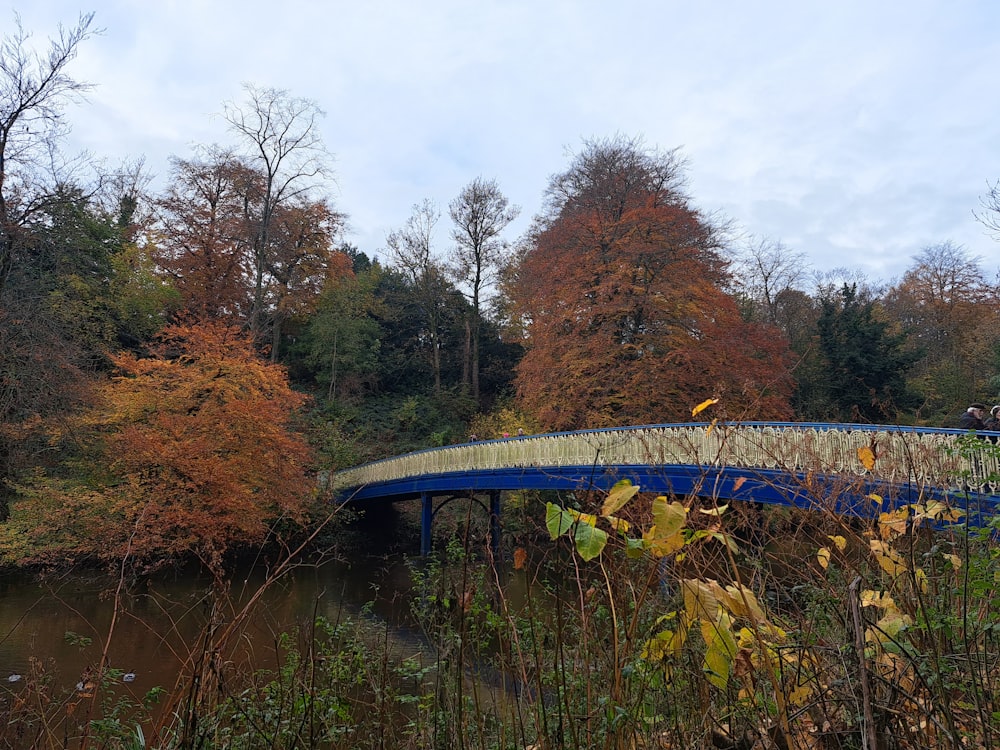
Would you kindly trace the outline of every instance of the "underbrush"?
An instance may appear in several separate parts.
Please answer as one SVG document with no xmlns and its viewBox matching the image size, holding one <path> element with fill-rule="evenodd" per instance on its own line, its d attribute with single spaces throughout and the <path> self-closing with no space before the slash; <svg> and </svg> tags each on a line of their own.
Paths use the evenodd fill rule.
<svg viewBox="0 0 1000 750">
<path fill-rule="evenodd" d="M 994 588 L 1000 575 L 994 527 L 968 529 L 955 509 L 931 500 L 897 508 L 890 499 L 871 496 L 872 518 L 866 522 L 817 512 L 721 505 L 710 498 L 651 497 L 624 482 L 608 494 L 571 496 L 523 505 L 523 542 L 508 547 L 509 560 L 495 562 L 468 532 L 412 566 L 412 613 L 423 634 L 422 646 L 399 647 L 387 628 L 365 618 L 332 622 L 316 617 L 311 628 L 276 636 L 276 662 L 240 670 L 223 658 L 247 611 L 215 606 L 201 641 L 193 646 L 178 684 L 158 692 L 155 716 L 139 702 L 125 704 L 110 687 L 121 676 L 96 669 L 90 694 L 52 695 L 42 671 L 7 705 L 3 741 L 9 747 L 360 748 L 753 748 L 898 750 L 998 746 L 1000 719 L 1000 610 Z M 992 446 L 970 443 L 967 450 L 994 450 Z"/>
</svg>

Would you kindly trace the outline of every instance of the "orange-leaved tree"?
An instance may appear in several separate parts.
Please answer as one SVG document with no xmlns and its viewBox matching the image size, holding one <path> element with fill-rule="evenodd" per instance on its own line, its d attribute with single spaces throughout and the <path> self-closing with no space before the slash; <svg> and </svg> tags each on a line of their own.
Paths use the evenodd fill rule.
<svg viewBox="0 0 1000 750">
<path fill-rule="evenodd" d="M 690 405 L 710 396 L 724 397 L 734 417 L 788 418 L 791 387 L 787 345 L 777 328 L 743 321 L 734 299 L 721 290 L 727 274 L 717 229 L 690 205 L 682 190 L 682 165 L 673 152 L 662 154 L 643 149 L 637 141 L 620 138 L 588 143 L 566 173 L 554 177 L 548 189 L 548 213 L 539 219 L 516 269 L 515 306 L 527 328 L 527 353 L 518 368 L 517 383 L 522 408 L 538 416 L 544 428 L 563 429 L 676 420 L 686 418 Z"/>
<path fill-rule="evenodd" d="M 121 354 L 114 358 L 119 373 L 105 385 L 97 407 L 80 423 L 91 461 L 75 480 L 37 478 L 21 487 L 22 501 L 14 506 L 2 539 L 5 556 L 23 564 L 68 562 L 84 558 L 110 560 L 131 559 L 145 567 L 193 556 L 218 571 L 226 552 L 239 545 L 262 543 L 277 521 L 301 522 L 315 483 L 310 477 L 310 451 L 304 439 L 291 429 L 295 411 L 304 404 L 304 397 L 290 389 L 284 369 L 258 358 L 249 339 L 236 328 L 214 321 L 180 323 L 165 328 L 149 357 Z"/>
<path fill-rule="evenodd" d="M 108 387 L 105 421 L 109 467 L 128 490 L 117 494 L 134 542 L 146 555 L 152 548 L 167 556 L 194 553 L 213 565 L 231 545 L 262 542 L 271 522 L 282 517 L 295 521 L 301 520 L 313 483 L 309 476 L 309 449 L 303 438 L 289 428 L 294 412 L 304 404 L 304 397 L 289 388 L 284 368 L 262 361 L 254 352 L 252 342 L 235 328 L 218 322 L 172 325 L 162 334 L 155 356 L 141 359 L 125 353 L 114 360 L 121 373 Z"/>
</svg>

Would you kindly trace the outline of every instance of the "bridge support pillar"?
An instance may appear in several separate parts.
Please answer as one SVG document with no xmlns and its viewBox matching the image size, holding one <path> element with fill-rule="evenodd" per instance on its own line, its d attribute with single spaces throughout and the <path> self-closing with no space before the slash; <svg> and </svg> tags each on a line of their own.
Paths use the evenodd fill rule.
<svg viewBox="0 0 1000 750">
<path fill-rule="evenodd" d="M 490 494 L 490 504 L 489 511 L 490 523 L 489 530 L 491 552 L 494 560 L 498 560 L 501 553 L 501 534 L 502 532 L 500 520 L 500 496 L 501 494 L 499 490 L 493 490 Z"/>
<path fill-rule="evenodd" d="M 432 541 L 431 532 L 433 516 L 433 496 L 427 492 L 421 492 L 421 499 L 422 506 L 421 511 L 421 555 L 426 556 L 430 554 Z"/>
</svg>

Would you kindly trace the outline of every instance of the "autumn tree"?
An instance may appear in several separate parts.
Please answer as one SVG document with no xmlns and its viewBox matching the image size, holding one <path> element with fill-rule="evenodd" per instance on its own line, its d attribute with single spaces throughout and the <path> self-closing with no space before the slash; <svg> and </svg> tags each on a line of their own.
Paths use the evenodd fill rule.
<svg viewBox="0 0 1000 750">
<path fill-rule="evenodd" d="M 301 521 L 314 483 L 309 477 L 310 451 L 292 428 L 292 417 L 305 398 L 290 389 L 283 368 L 258 359 L 251 342 L 236 328 L 213 320 L 197 324 L 176 324 L 164 329 L 151 356 L 141 358 L 129 353 L 115 357 L 119 375 L 104 386 L 100 406 L 78 423 L 74 440 L 87 442 L 75 478 L 36 479 L 21 486 L 22 500 L 14 505 L 11 519 L 3 530 L 3 544 L 8 556 L 22 563 L 62 562 L 83 557 L 107 560 L 130 560 L 148 568 L 193 555 L 217 572 L 227 551 L 238 545 L 262 543 L 276 520 Z"/>
<path fill-rule="evenodd" d="M 269 309 L 267 295 L 268 279 L 275 261 L 277 221 L 281 209 L 313 202 L 317 198 L 314 194 L 329 174 L 329 155 L 319 133 L 318 123 L 323 111 L 311 100 L 293 96 L 284 90 L 245 85 L 246 100 L 241 104 L 227 103 L 224 116 L 244 147 L 250 162 L 262 179 L 259 199 L 248 206 L 252 228 L 249 267 L 252 293 L 248 319 L 249 328 L 258 342 L 266 340 L 264 333 L 273 310 Z M 272 360 L 278 353 L 272 350 Z"/>
<path fill-rule="evenodd" d="M 456 244 L 451 255 L 453 270 L 458 281 L 467 287 L 472 306 L 472 319 L 470 325 L 470 359 L 469 372 L 472 398 L 478 404 L 480 400 L 480 341 L 482 325 L 482 306 L 484 291 L 496 278 L 506 259 L 507 244 L 500 237 L 501 233 L 519 214 L 519 207 L 511 205 L 500 190 L 496 181 L 478 177 L 468 184 L 449 205 L 449 213 L 453 223 L 452 238 Z"/>
<path fill-rule="evenodd" d="M 691 205 L 683 190 L 684 165 L 675 151 L 661 152 L 645 148 L 638 140 L 619 138 L 588 142 L 567 171 L 554 177 L 547 190 L 548 209 L 538 220 L 515 277 L 518 310 L 527 327 L 527 351 L 518 368 L 517 385 L 523 407 L 538 416 L 545 428 L 564 429 L 685 419 L 694 405 L 712 396 L 720 398 L 732 417 L 773 418 L 788 417 L 790 388 L 785 341 L 774 328 L 743 321 L 734 299 L 719 288 L 728 278 L 717 229 Z"/>
<path fill-rule="evenodd" d="M 172 158 L 170 183 L 157 202 L 160 214 L 159 229 L 155 245 L 155 260 L 181 295 L 186 309 L 201 317 L 219 319 L 238 324 L 245 320 L 252 304 L 250 293 L 248 255 L 252 229 L 248 224 L 244 208 L 247 197 L 259 190 L 258 175 L 233 153 L 216 147 L 200 148 L 193 159 Z"/>
<path fill-rule="evenodd" d="M 911 371 L 912 382 L 925 396 L 928 415 L 937 419 L 967 403 L 996 395 L 988 381 L 999 371 L 995 350 L 1000 342 L 1000 305 L 997 290 L 987 279 L 979 258 L 973 257 L 962 247 L 946 242 L 924 248 L 917 254 L 899 282 L 885 294 L 887 312 L 898 326 L 907 333 L 912 348 L 922 353 Z"/>
<path fill-rule="evenodd" d="M 350 260 L 334 248 L 343 226 L 344 217 L 323 200 L 308 200 L 302 199 L 280 207 L 274 214 L 274 228 L 271 232 L 272 251 L 268 268 L 267 300 L 271 315 L 271 339 L 270 348 L 272 360 L 277 359 L 282 352 L 282 341 L 287 321 L 296 319 L 304 321 L 314 313 L 324 288 L 329 281 L 339 279 L 349 272 Z"/>
</svg>

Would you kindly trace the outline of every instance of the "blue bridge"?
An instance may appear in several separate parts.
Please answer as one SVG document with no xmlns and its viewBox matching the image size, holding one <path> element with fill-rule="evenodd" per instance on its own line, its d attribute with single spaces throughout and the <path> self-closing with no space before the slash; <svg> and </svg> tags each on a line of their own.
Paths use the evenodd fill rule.
<svg viewBox="0 0 1000 750">
<path fill-rule="evenodd" d="M 986 432 L 971 441 L 962 430 L 878 425 L 808 423 L 683 423 L 530 435 L 430 449 L 369 463 L 330 475 L 330 488 L 342 502 L 362 504 L 418 499 L 422 502 L 422 552 L 429 552 L 431 525 L 438 509 L 456 497 L 473 498 L 489 509 L 493 544 L 498 545 L 500 529 L 500 500 L 502 492 L 519 490 L 606 491 L 625 478 L 647 493 L 776 504 L 869 518 L 892 507 L 937 500 L 966 511 L 969 522 L 978 526 L 1000 501 L 1000 460 L 991 445 L 1000 435 Z"/>
</svg>

